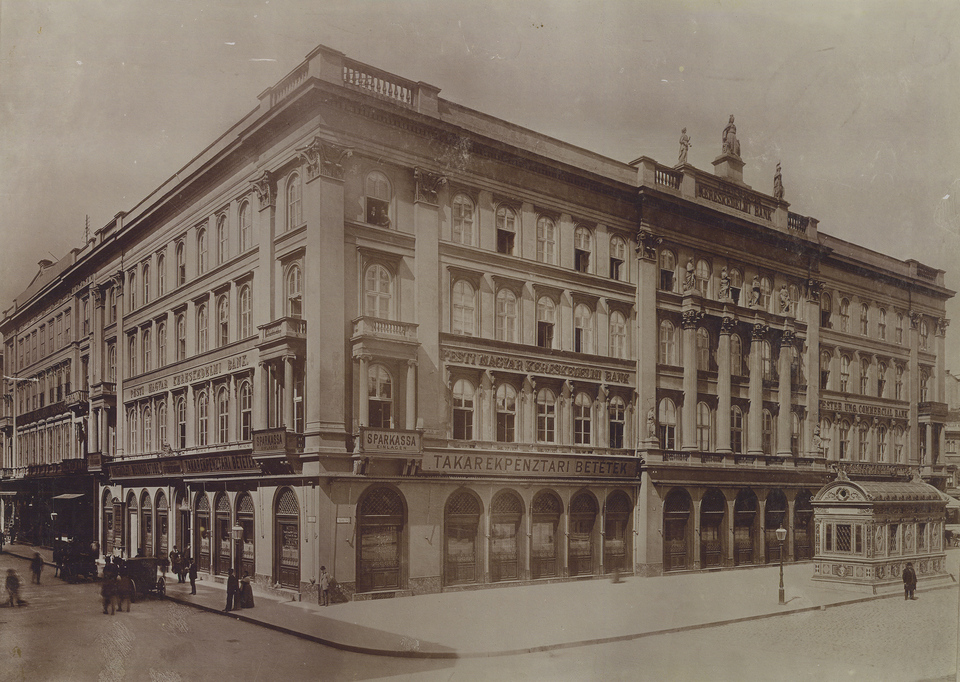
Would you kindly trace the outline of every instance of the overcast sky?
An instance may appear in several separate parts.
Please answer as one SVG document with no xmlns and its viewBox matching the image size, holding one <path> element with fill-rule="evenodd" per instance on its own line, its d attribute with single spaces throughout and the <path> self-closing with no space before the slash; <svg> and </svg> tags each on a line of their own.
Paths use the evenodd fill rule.
<svg viewBox="0 0 960 682">
<path fill-rule="evenodd" d="M 0 310 L 28 285 L 41 258 L 59 257 L 82 243 L 85 215 L 95 230 L 142 199 L 257 104 L 257 95 L 291 70 L 319 43 L 331 46 L 360 61 L 442 88 L 440 96 L 622 161 L 645 155 L 671 165 L 676 161 L 681 126 L 693 138 L 689 162 L 710 171 L 729 115 L 735 114 L 748 184 L 770 194 L 778 160 L 791 211 L 818 218 L 823 231 L 893 256 L 912 258 L 947 271 L 947 287 L 960 287 L 960 3 L 953 0 L 915 2 L 627 1 L 556 2 L 447 0 L 409 1 L 230 0 L 141 2 L 134 0 L 0 0 Z M 960 300 L 949 303 L 948 367 L 960 372 Z"/>
</svg>

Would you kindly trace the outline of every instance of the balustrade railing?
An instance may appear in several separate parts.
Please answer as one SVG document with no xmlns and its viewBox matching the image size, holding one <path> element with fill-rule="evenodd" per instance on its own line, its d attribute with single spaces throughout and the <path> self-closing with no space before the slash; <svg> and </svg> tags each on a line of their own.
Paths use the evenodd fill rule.
<svg viewBox="0 0 960 682">
<path fill-rule="evenodd" d="M 417 324 L 403 322 L 365 316 L 354 320 L 353 337 L 368 335 L 397 338 L 412 341 L 417 341 Z"/>
<path fill-rule="evenodd" d="M 655 178 L 656 184 L 665 186 L 675 190 L 679 190 L 681 185 L 682 173 L 674 170 L 663 167 L 657 167 L 655 171 Z"/>
<path fill-rule="evenodd" d="M 413 95 L 416 84 L 388 73 L 360 63 L 345 59 L 343 67 L 343 84 L 366 90 L 378 96 L 398 102 L 409 106 L 413 106 Z"/>
<path fill-rule="evenodd" d="M 788 212 L 788 227 L 796 232 L 806 233 L 808 219 L 801 215 L 792 212 Z"/>
<path fill-rule="evenodd" d="M 308 70 L 308 66 L 305 62 L 290 74 L 276 86 L 272 90 L 270 96 L 270 104 L 273 106 L 283 99 L 297 87 L 307 80 Z"/>
</svg>

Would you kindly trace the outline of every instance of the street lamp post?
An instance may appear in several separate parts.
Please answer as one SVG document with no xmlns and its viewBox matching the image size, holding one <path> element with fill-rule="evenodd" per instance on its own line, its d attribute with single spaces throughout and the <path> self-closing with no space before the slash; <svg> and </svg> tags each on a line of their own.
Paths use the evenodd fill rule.
<svg viewBox="0 0 960 682">
<path fill-rule="evenodd" d="M 785 598 L 783 574 L 783 544 L 787 534 L 787 530 L 783 528 L 781 523 L 780 527 L 775 531 L 778 542 L 779 540 L 780 552 L 779 550 L 780 558 L 779 605 L 785 605 Z"/>
<path fill-rule="evenodd" d="M 240 574 L 241 562 L 242 543 L 244 528 L 238 523 L 232 527 L 232 533 L 235 544 L 235 573 L 239 578 Z"/>
</svg>

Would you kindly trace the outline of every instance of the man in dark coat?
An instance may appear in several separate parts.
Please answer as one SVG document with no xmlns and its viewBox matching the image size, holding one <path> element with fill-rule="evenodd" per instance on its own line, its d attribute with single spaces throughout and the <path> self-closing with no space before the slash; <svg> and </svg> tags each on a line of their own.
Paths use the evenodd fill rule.
<svg viewBox="0 0 960 682">
<path fill-rule="evenodd" d="M 115 577 L 104 577 L 101 581 L 101 592 L 103 612 L 106 616 L 109 608 L 109 615 L 114 615 L 116 604 L 117 581 Z"/>
<path fill-rule="evenodd" d="M 902 577 L 904 585 L 905 599 L 915 600 L 914 592 L 916 588 L 917 581 L 917 577 L 913 567 L 912 563 L 908 562 L 905 569 L 903 571 Z"/>
<path fill-rule="evenodd" d="M 33 581 L 39 585 L 41 573 L 44 565 L 44 561 L 41 555 L 37 552 L 35 553 L 30 565 L 31 571 L 33 575 Z"/>
<path fill-rule="evenodd" d="M 196 590 L 197 568 L 195 559 L 192 556 L 189 561 L 189 566 L 188 570 L 189 580 L 191 587 L 191 594 L 196 595 Z"/>
<path fill-rule="evenodd" d="M 226 606 L 223 610 L 227 612 L 233 610 L 235 603 L 239 607 L 239 581 L 234 571 L 231 568 L 227 580 L 227 597 Z"/>
<path fill-rule="evenodd" d="M 118 611 L 124 612 L 124 606 L 126 606 L 126 611 L 129 612 L 131 602 L 134 596 L 134 583 L 130 576 L 124 573 L 119 578 L 117 584 Z"/>
</svg>

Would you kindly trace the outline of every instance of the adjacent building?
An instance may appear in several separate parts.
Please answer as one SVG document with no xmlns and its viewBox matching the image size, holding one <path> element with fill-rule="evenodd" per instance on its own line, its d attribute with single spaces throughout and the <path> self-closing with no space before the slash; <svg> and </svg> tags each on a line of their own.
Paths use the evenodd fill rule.
<svg viewBox="0 0 960 682">
<path fill-rule="evenodd" d="M 645 156 L 628 165 L 441 99 L 437 87 L 396 76 L 321 46 L 279 83 L 261 94 L 258 106 L 155 192 L 99 230 L 86 245 L 42 271 L 0 322 L 17 410 L 3 418 L 4 432 L 16 435 L 7 451 L 0 492 L 35 500 L 77 494 L 91 505 L 86 528 L 107 553 L 166 553 L 176 546 L 196 556 L 201 570 L 220 577 L 234 566 L 277 588 L 309 594 L 324 564 L 348 599 L 627 572 L 647 574 L 778 560 L 773 531 L 784 523 L 790 561 L 813 557 L 812 497 L 840 465 L 851 475 L 943 481 L 944 394 L 944 273 L 913 261 L 901 261 L 822 234 L 815 219 L 790 212 L 778 178 L 772 195 L 747 186 L 732 117 L 710 174 L 685 163 L 667 167 Z M 49 393 L 61 374 L 67 382 L 57 401 L 31 403 L 36 378 Z M 22 440 L 47 426 L 69 426 L 59 450 L 54 440 Z M 37 352 L 33 340 L 54 334 L 61 316 L 72 331 Z M 76 487 L 43 488 L 45 478 L 76 480 Z M 22 504 L 8 522 L 28 526 Z"/>
</svg>

